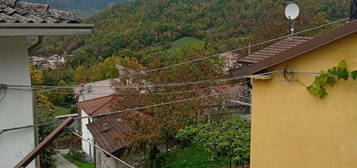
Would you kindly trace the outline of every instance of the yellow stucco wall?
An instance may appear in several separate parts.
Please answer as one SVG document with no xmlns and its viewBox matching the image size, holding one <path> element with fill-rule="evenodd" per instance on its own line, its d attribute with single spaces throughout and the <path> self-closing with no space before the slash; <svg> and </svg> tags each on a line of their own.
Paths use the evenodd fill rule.
<svg viewBox="0 0 357 168">
<path fill-rule="evenodd" d="M 274 75 L 273 79 L 269 80 L 258 80 L 253 82 L 252 132 L 251 163 L 251 168 L 357 168 L 357 81 L 339 81 L 335 87 L 327 89 L 329 95 L 322 100 L 310 94 L 305 87 L 296 82 L 288 82 L 280 75 Z M 287 65 L 297 71 L 311 71 L 318 72 L 332 67 L 342 60 L 346 60 L 350 69 L 357 70 L 357 34 L 354 34 L 291 60 L 275 67 L 269 70 L 278 70 L 283 69 Z M 306 85 L 311 84 L 314 78 L 314 75 L 299 74 L 295 76 Z"/>
</svg>

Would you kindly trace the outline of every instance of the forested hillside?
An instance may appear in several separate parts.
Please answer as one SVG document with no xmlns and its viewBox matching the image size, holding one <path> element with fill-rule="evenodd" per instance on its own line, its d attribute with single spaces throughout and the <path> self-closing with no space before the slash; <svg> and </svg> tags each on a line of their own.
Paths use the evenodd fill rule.
<svg viewBox="0 0 357 168">
<path fill-rule="evenodd" d="M 44 3 L 48 4 L 52 7 L 57 8 L 69 10 L 73 11 L 77 13 L 83 18 L 89 17 L 93 15 L 100 10 L 107 8 L 115 4 L 127 1 L 130 1 L 128 0 L 25 0 L 31 2 Z"/>
<path fill-rule="evenodd" d="M 39 53 L 45 55 L 67 51 L 75 55 L 77 59 L 84 59 L 77 62 L 94 64 L 99 61 L 110 56 L 131 57 L 135 57 L 145 65 L 154 57 L 167 57 L 166 49 L 170 48 L 173 42 L 184 37 L 191 37 L 191 39 L 203 41 L 216 52 L 221 52 L 247 45 L 247 44 L 261 41 L 289 33 L 290 27 L 290 22 L 284 17 L 284 8 L 289 0 L 173 0 L 137 0 L 132 2 L 122 3 L 114 6 L 84 21 L 87 23 L 94 23 L 95 27 L 93 32 L 90 36 L 49 38 Z M 332 0 L 301 0 L 297 2 L 301 9 L 301 14 L 297 20 L 297 31 L 325 23 L 334 20 L 347 17 L 349 12 L 348 1 Z M 320 33 L 315 31 L 313 34 Z"/>
</svg>

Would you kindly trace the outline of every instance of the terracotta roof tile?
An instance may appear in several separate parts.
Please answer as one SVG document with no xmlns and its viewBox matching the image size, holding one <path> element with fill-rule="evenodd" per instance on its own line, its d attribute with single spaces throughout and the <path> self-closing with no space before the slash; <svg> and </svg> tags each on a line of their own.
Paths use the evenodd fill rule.
<svg viewBox="0 0 357 168">
<path fill-rule="evenodd" d="M 51 9 L 48 4 L 34 3 L 26 2 L 19 0 L 0 0 L 0 23 L 78 23 L 81 21 L 72 12 L 55 9 Z"/>
<path fill-rule="evenodd" d="M 83 110 L 89 115 L 94 115 L 107 113 L 112 111 L 112 103 L 114 102 L 115 96 L 113 95 L 108 95 L 110 96 L 101 97 L 85 101 L 80 102 L 78 103 L 78 107 Z"/>
</svg>

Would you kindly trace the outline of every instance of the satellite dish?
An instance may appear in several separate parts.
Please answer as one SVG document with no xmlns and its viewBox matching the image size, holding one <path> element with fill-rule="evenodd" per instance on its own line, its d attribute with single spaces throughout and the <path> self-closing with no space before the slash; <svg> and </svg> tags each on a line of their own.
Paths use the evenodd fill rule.
<svg viewBox="0 0 357 168">
<path fill-rule="evenodd" d="M 295 19 L 299 16 L 300 10 L 298 5 L 294 3 L 291 3 L 287 5 L 285 9 L 285 13 L 286 17 L 290 20 L 294 20 Z"/>
</svg>

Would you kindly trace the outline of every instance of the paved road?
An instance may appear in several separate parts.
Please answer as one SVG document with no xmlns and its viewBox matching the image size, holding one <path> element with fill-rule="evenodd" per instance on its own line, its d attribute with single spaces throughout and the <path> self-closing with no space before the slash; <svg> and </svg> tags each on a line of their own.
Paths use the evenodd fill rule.
<svg viewBox="0 0 357 168">
<path fill-rule="evenodd" d="M 56 156 L 56 164 L 57 168 L 79 168 L 67 160 L 61 155 L 69 152 L 67 151 L 69 150 L 60 150 L 57 152 L 59 152 Z"/>
</svg>

